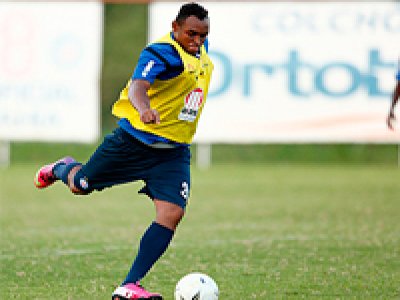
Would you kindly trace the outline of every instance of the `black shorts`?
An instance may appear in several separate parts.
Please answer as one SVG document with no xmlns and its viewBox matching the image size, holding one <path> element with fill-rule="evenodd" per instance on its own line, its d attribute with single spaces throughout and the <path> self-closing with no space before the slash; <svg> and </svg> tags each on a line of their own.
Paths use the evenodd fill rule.
<svg viewBox="0 0 400 300">
<path fill-rule="evenodd" d="M 178 205 L 183 208 L 185 208 L 190 192 L 190 149 L 187 147 L 179 147 L 163 149 L 157 148 L 153 148 L 140 142 L 131 135 L 121 128 L 117 128 L 110 134 L 106 136 L 103 142 L 97 149 L 86 164 L 83 165 L 74 178 L 75 186 L 86 192 L 90 192 L 94 190 L 99 190 L 119 184 L 141 180 L 145 181 L 145 187 L 138 192 L 147 194 L 151 199 L 155 199 L 167 201 Z"/>
</svg>

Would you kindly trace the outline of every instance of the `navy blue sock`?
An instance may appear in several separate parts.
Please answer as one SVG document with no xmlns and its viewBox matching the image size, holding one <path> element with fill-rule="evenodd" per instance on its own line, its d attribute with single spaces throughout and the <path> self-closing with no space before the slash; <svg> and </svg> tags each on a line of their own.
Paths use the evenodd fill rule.
<svg viewBox="0 0 400 300">
<path fill-rule="evenodd" d="M 69 172 L 76 166 L 81 164 L 77 162 L 73 162 L 69 164 L 65 164 L 64 162 L 59 162 L 61 163 L 57 163 L 53 168 L 53 172 L 54 176 L 58 179 L 61 179 L 67 186 L 68 184 L 68 176 Z"/>
<path fill-rule="evenodd" d="M 138 253 L 128 274 L 123 284 L 130 283 L 135 283 L 143 278 L 151 268 L 156 261 L 158 260 L 168 247 L 169 244 L 174 234 L 174 231 L 159 224 L 154 221 L 148 228 L 142 237 L 140 242 L 139 249 Z"/>
</svg>

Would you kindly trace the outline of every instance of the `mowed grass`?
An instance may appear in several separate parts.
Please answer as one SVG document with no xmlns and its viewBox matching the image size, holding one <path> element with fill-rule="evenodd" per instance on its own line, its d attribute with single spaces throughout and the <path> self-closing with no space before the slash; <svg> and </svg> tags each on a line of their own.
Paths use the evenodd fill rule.
<svg viewBox="0 0 400 300">
<path fill-rule="evenodd" d="M 207 273 L 215 279 L 220 288 L 220 300 L 249 299 L 399 299 L 400 293 L 400 169 L 395 166 L 329 165 L 249 165 L 239 163 L 227 165 L 214 165 L 207 172 L 193 168 L 192 194 L 186 216 L 178 230 L 170 248 L 142 282 L 148 289 L 161 292 L 167 300 L 172 299 L 176 282 L 186 273 L 197 271 Z M 1 254 L 0 299 L 109 299 L 114 287 L 123 280 L 135 255 L 139 239 L 154 215 L 152 203 L 145 197 L 136 193 L 142 184 L 123 185 L 84 197 L 71 195 L 61 183 L 41 192 L 33 187 L 32 180 L 37 165 L 14 165 L 8 169 L 0 171 L 1 223 Z"/>
</svg>

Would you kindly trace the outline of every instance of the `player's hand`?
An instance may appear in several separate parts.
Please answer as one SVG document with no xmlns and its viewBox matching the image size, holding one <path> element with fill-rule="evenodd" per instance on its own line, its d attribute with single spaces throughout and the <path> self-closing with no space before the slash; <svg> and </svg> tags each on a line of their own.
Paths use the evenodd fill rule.
<svg viewBox="0 0 400 300">
<path fill-rule="evenodd" d="M 160 122 L 160 117 L 158 111 L 153 109 L 148 109 L 142 112 L 140 118 L 143 123 L 148 124 L 152 123 L 157 124 L 161 123 Z"/>
<path fill-rule="evenodd" d="M 386 122 L 389 129 L 394 130 L 393 126 L 393 122 L 396 120 L 394 112 L 395 111 L 391 108 L 387 117 L 387 118 Z"/>
</svg>

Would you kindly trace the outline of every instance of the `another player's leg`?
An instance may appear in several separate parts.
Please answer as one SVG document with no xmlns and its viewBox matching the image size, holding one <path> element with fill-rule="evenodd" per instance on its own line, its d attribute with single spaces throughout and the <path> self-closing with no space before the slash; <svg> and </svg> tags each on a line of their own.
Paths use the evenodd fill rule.
<svg viewBox="0 0 400 300">
<path fill-rule="evenodd" d="M 116 289 L 113 294 L 113 299 L 123 299 L 124 292 L 130 291 L 128 293 L 132 297 L 126 299 L 162 299 L 161 295 L 147 292 L 144 288 L 139 285 L 139 281 L 144 277 L 158 259 L 161 257 L 168 247 L 173 237 L 176 228 L 184 214 L 183 208 L 173 203 L 168 202 L 155 199 L 154 202 L 156 209 L 156 219 L 148 228 L 141 239 L 138 253 L 128 274 L 122 286 Z"/>
<path fill-rule="evenodd" d="M 35 175 L 34 179 L 34 183 L 36 187 L 40 189 L 45 188 L 53 184 L 57 180 L 63 178 L 59 175 L 62 174 L 61 170 L 66 171 L 64 170 L 73 169 L 71 168 L 79 164 L 71 157 L 67 156 L 53 163 L 43 166 L 39 169 Z M 58 168 L 58 174 L 56 171 Z"/>
</svg>

